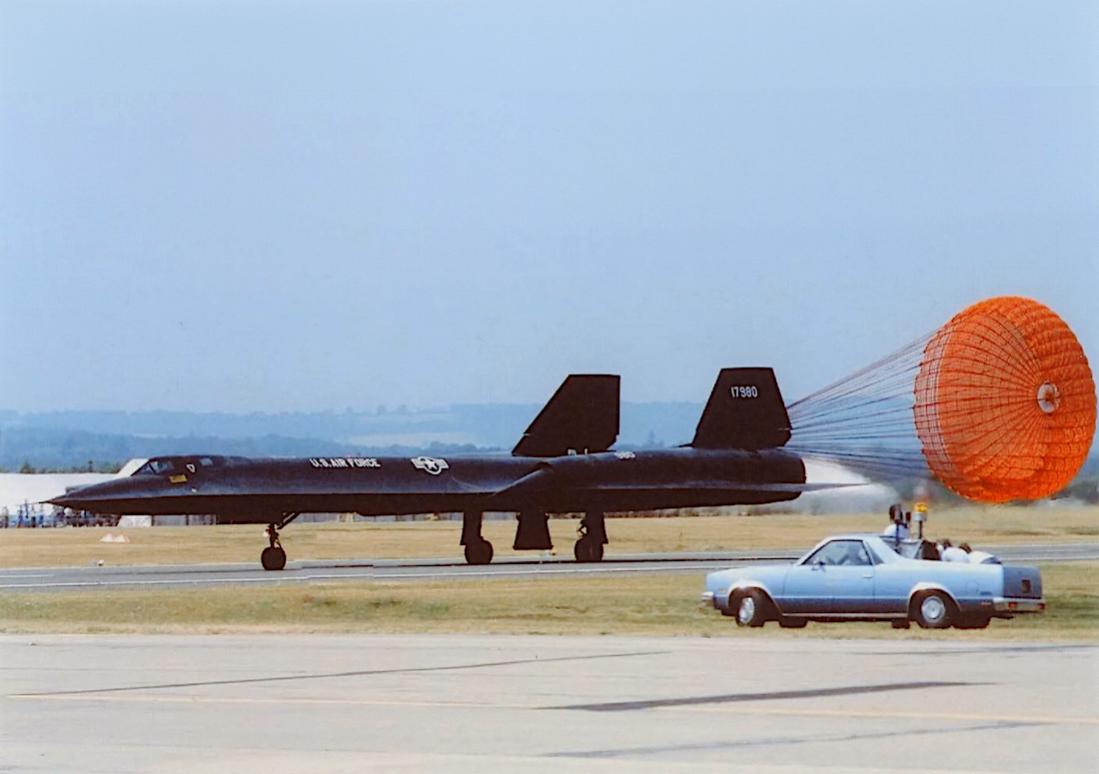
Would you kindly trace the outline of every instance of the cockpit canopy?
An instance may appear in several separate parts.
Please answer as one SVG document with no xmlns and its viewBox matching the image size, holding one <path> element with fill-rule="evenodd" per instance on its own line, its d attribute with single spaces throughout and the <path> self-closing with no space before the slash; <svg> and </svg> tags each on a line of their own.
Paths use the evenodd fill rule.
<svg viewBox="0 0 1099 774">
<path fill-rule="evenodd" d="M 168 475 L 188 473 L 193 474 L 206 470 L 222 467 L 244 458 L 205 455 L 203 456 L 175 456 L 155 457 L 150 459 L 133 473 L 134 476 L 149 475 Z"/>
</svg>

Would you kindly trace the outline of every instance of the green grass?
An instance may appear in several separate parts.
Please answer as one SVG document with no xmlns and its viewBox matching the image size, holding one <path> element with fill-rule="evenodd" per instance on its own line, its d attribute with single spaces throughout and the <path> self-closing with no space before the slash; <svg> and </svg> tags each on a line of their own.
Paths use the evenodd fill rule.
<svg viewBox="0 0 1099 774">
<path fill-rule="evenodd" d="M 964 632 L 893 631 L 887 624 L 811 624 L 806 630 L 782 630 L 770 624 L 762 630 L 743 630 L 711 609 L 702 609 L 697 601 L 702 588 L 702 573 L 643 575 L 609 578 L 493 579 L 461 580 L 444 583 L 378 582 L 298 586 L 284 586 L 17 593 L 0 595 L 0 632 L 134 633 L 309 632 L 449 632 L 537 634 L 633 634 L 699 636 L 799 636 L 981 639 L 1099 639 L 1099 563 L 1043 564 L 1042 569 L 1049 610 L 1045 615 L 1022 616 L 1012 621 L 994 621 L 988 630 Z"/>
</svg>

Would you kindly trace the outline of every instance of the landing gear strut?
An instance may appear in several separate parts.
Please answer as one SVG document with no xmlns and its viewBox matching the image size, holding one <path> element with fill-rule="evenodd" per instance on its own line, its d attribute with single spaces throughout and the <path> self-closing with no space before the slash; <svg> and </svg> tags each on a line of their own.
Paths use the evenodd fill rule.
<svg viewBox="0 0 1099 774">
<path fill-rule="evenodd" d="M 597 511 L 588 511 L 581 520 L 578 530 L 579 538 L 574 545 L 574 555 L 577 561 L 584 563 L 602 561 L 604 552 L 604 546 L 608 541 L 605 529 L 605 514 Z"/>
<path fill-rule="evenodd" d="M 463 513 L 463 528 L 460 542 L 465 548 L 464 552 L 467 563 L 473 565 L 481 565 L 490 563 L 493 557 L 493 547 L 491 543 L 483 538 L 481 534 L 482 515 L 481 511 L 468 511 Z"/>
<path fill-rule="evenodd" d="M 286 514 L 282 520 L 276 523 L 270 523 L 265 530 L 270 545 L 261 552 L 261 564 L 266 571 L 280 571 L 285 568 L 287 557 L 279 538 L 279 531 L 293 521 L 299 515 L 298 513 Z"/>
</svg>

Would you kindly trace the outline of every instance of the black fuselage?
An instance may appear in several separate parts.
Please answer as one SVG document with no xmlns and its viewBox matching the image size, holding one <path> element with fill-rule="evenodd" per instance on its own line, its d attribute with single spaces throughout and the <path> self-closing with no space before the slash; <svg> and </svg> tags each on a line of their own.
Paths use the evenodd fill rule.
<svg viewBox="0 0 1099 774">
<path fill-rule="evenodd" d="M 437 457 L 329 457 L 282 459 L 257 459 L 196 455 L 156 458 L 131 476 L 73 490 L 51 501 L 73 509 L 115 514 L 216 514 L 221 522 L 275 523 L 288 513 L 353 512 L 368 516 L 473 511 L 611 512 L 775 502 L 795 499 L 804 488 L 805 468 L 800 457 L 780 449 L 747 450 L 731 449 L 714 450 L 683 447 L 665 450 L 580 454 L 552 457 L 511 456 L 504 454 Z"/>
</svg>

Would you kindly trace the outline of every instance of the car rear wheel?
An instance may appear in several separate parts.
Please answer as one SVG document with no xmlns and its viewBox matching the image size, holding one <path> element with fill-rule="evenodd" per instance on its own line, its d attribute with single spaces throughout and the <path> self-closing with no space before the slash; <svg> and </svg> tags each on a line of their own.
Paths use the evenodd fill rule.
<svg viewBox="0 0 1099 774">
<path fill-rule="evenodd" d="M 951 625 L 952 613 L 952 602 L 942 593 L 935 590 L 922 595 L 914 601 L 915 613 L 914 617 L 919 627 L 927 629 L 945 629 Z"/>
<path fill-rule="evenodd" d="M 765 596 L 759 591 L 752 589 L 739 596 L 735 601 L 736 620 L 737 626 L 752 627 L 762 627 L 766 620 L 766 613 L 769 603 Z"/>
</svg>

